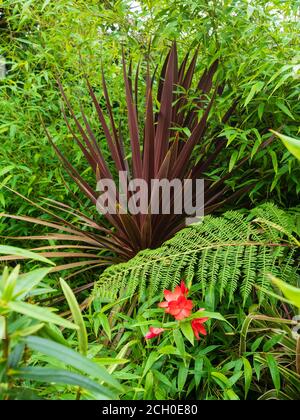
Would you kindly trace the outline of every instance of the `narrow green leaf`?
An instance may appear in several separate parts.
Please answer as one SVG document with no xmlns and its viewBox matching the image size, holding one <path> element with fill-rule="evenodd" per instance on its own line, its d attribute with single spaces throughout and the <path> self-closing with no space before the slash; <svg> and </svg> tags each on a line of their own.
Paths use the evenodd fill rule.
<svg viewBox="0 0 300 420">
<path fill-rule="evenodd" d="M 198 311 L 194 313 L 188 318 L 188 320 L 196 318 L 205 318 L 216 319 L 225 322 L 229 325 L 231 326 L 231 325 L 220 313 L 207 311 Z"/>
<path fill-rule="evenodd" d="M 188 138 L 191 136 L 191 132 L 188 127 L 185 127 L 181 130 L 184 132 Z"/>
<path fill-rule="evenodd" d="M 71 311 L 73 318 L 74 322 L 78 327 L 77 333 L 78 337 L 79 349 L 82 354 L 86 356 L 88 349 L 88 338 L 86 329 L 84 321 L 81 312 L 81 310 L 78 304 L 75 296 L 73 292 L 66 282 L 60 277 L 60 282 L 62 289 L 67 301 Z"/>
<path fill-rule="evenodd" d="M 185 385 L 189 370 L 187 366 L 182 365 L 179 367 L 178 376 L 178 389 L 180 393 L 183 390 L 184 386 Z"/>
<path fill-rule="evenodd" d="M 273 130 L 269 130 L 272 132 L 278 137 L 281 139 L 285 146 L 289 151 L 291 153 L 299 160 L 300 160 L 300 140 L 284 135 Z"/>
<path fill-rule="evenodd" d="M 46 7 L 47 7 L 51 0 L 45 0 L 42 6 L 41 11 L 42 13 Z"/>
<path fill-rule="evenodd" d="M 216 349 L 220 347 L 219 345 L 212 345 L 210 346 L 204 347 L 204 348 L 197 352 L 197 356 L 203 356 L 211 352 L 216 350 Z"/>
<path fill-rule="evenodd" d="M 201 379 L 203 375 L 203 367 L 204 361 L 203 363 L 203 358 L 201 358 L 197 357 L 195 361 L 194 376 L 196 387 L 198 387 L 200 383 Z"/>
<path fill-rule="evenodd" d="M 39 333 L 39 337 L 40 336 L 44 338 L 49 339 L 52 341 L 57 342 L 65 346 L 70 347 L 70 343 L 65 339 L 59 327 L 53 324 L 45 324 L 43 328 Z"/>
<path fill-rule="evenodd" d="M 5 288 L 6 283 L 9 277 L 9 270 L 8 266 L 5 266 L 3 270 L 3 274 L 0 277 L 0 291 L 3 292 Z"/>
<path fill-rule="evenodd" d="M 151 370 L 147 372 L 145 383 L 144 398 L 145 399 L 151 399 L 152 394 L 153 390 L 154 380 L 152 371 Z"/>
<path fill-rule="evenodd" d="M 27 345 L 27 346 L 33 350 L 38 351 L 45 355 L 53 357 L 60 361 L 93 377 L 95 377 L 118 389 L 123 389 L 120 385 L 106 370 L 84 356 L 69 348 L 58 343 L 53 342 L 49 340 L 39 337 L 34 336 L 30 336 L 23 340 Z"/>
<path fill-rule="evenodd" d="M 44 322 L 55 323 L 53 324 L 59 325 L 63 327 L 73 329 L 79 328 L 74 324 L 53 313 L 49 309 L 30 304 L 29 303 L 12 301 L 7 304 L 9 309 L 13 311 Z"/>
<path fill-rule="evenodd" d="M 23 329 L 15 331 L 12 335 L 11 333 L 11 337 L 24 337 L 35 334 L 44 327 L 44 325 L 43 323 L 39 323 Z"/>
<path fill-rule="evenodd" d="M 248 104 L 252 99 L 256 93 L 260 91 L 263 87 L 265 82 L 259 81 L 252 86 L 250 91 L 245 101 L 244 106 L 246 107 Z"/>
<path fill-rule="evenodd" d="M 213 371 L 215 372 L 211 372 L 211 375 L 219 385 L 220 385 L 223 390 L 228 389 L 230 388 L 230 384 L 227 377 L 223 374 L 224 373 Z"/>
<path fill-rule="evenodd" d="M 157 370 L 153 370 L 154 374 L 154 376 L 158 378 L 159 380 L 160 381 L 166 385 L 171 389 L 174 388 L 172 384 L 166 375 L 163 374 Z"/>
<path fill-rule="evenodd" d="M 145 376 L 154 363 L 158 360 L 159 357 L 162 357 L 157 353 L 159 352 L 151 352 L 145 364 L 145 366 L 143 372 L 143 376 Z"/>
<path fill-rule="evenodd" d="M 20 342 L 10 351 L 8 362 L 8 366 L 11 368 L 17 367 L 21 361 L 24 355 L 25 345 L 24 343 Z M 0 376 L 1 378 L 1 374 Z"/>
<path fill-rule="evenodd" d="M 5 338 L 6 330 L 6 321 L 5 317 L 1 316 L 0 317 L 0 341 L 4 339 Z"/>
<path fill-rule="evenodd" d="M 231 172 L 238 158 L 239 153 L 236 149 L 232 154 L 229 162 L 229 172 Z"/>
<path fill-rule="evenodd" d="M 256 139 L 256 140 L 253 146 L 251 153 L 251 159 L 253 158 L 259 148 L 261 144 L 261 143 L 260 139 Z"/>
<path fill-rule="evenodd" d="M 263 346 L 263 352 L 267 353 L 267 352 L 271 351 L 274 346 L 275 346 L 279 343 L 280 343 L 283 338 L 285 334 L 284 331 L 283 333 L 275 334 L 272 338 L 265 342 L 265 343 Z"/>
<path fill-rule="evenodd" d="M 256 351 L 259 347 L 264 338 L 264 336 L 260 336 L 262 337 L 258 337 L 252 344 L 251 347 L 251 352 L 256 352 Z"/>
<path fill-rule="evenodd" d="M 168 345 L 158 349 L 158 351 L 159 353 L 168 355 L 173 354 L 178 354 L 178 348 L 177 350 L 174 346 L 170 345 Z"/>
<path fill-rule="evenodd" d="M 14 291 L 17 279 L 19 275 L 20 267 L 20 265 L 17 265 L 12 271 L 7 278 L 5 282 L 3 290 L 2 299 L 5 301 L 10 301 L 14 293 Z"/>
<path fill-rule="evenodd" d="M 255 372 L 257 380 L 260 381 L 261 372 L 262 366 L 260 361 L 256 356 L 255 354 L 253 360 L 253 365 Z"/>
<path fill-rule="evenodd" d="M 176 346 L 179 352 L 182 357 L 185 357 L 185 347 L 182 335 L 179 329 L 174 329 L 173 332 L 174 339 L 176 344 Z"/>
<path fill-rule="evenodd" d="M 295 120 L 294 116 L 292 114 L 288 108 L 284 103 L 280 101 L 276 101 L 276 106 L 288 116 L 292 119 Z"/>
<path fill-rule="evenodd" d="M 276 152 L 275 154 L 274 150 L 269 150 L 269 154 L 270 154 L 274 170 L 275 174 L 279 173 L 278 172 L 278 162 Z"/>
<path fill-rule="evenodd" d="M 180 328 L 182 332 L 184 335 L 193 346 L 194 344 L 194 333 L 191 324 L 191 322 L 189 321 L 185 322 L 181 322 L 180 324 Z"/>
<path fill-rule="evenodd" d="M 24 368 L 17 369 L 11 372 L 12 375 L 17 378 L 36 381 L 40 382 L 51 383 L 65 384 L 72 385 L 83 388 L 92 392 L 102 395 L 103 399 L 115 399 L 115 394 L 103 386 L 82 375 L 76 373 L 61 369 L 56 369 L 40 367 L 26 367 Z"/>
<path fill-rule="evenodd" d="M 252 368 L 250 362 L 244 356 L 243 358 L 244 370 L 245 388 L 245 398 L 246 400 L 249 391 L 252 379 Z"/>
<path fill-rule="evenodd" d="M 236 393 L 231 389 L 227 389 L 229 390 L 226 390 L 225 394 L 228 398 L 230 400 L 238 400 L 240 399 Z"/>
<path fill-rule="evenodd" d="M 48 264 L 56 266 L 55 265 L 55 263 L 54 263 L 48 259 L 36 253 L 12 246 L 0 245 L 0 254 L 11 255 L 19 256 L 23 257 L 27 259 L 35 260 L 47 263 Z"/>
<path fill-rule="evenodd" d="M 132 340 L 128 342 L 122 347 L 122 348 L 119 352 L 116 357 L 117 360 L 124 358 L 129 348 L 138 342 L 138 340 Z M 111 366 L 107 369 L 108 371 L 108 373 L 112 374 L 115 370 L 117 367 L 117 365 L 115 364 Z"/>
<path fill-rule="evenodd" d="M 244 373 L 240 370 L 235 373 L 229 378 L 228 377 L 228 382 L 231 388 L 232 387 L 233 387 L 236 382 L 240 379 L 243 374 Z"/>
<path fill-rule="evenodd" d="M 281 383 L 280 378 L 280 374 L 276 360 L 271 354 L 267 354 L 266 357 L 266 359 L 271 375 L 275 388 L 278 391 L 280 391 Z"/>
<path fill-rule="evenodd" d="M 293 400 L 290 395 L 284 394 L 282 391 L 278 392 L 275 390 L 269 390 L 259 397 L 258 400 Z"/>
<path fill-rule="evenodd" d="M 110 341 L 111 339 L 111 329 L 109 323 L 108 317 L 103 313 L 99 313 L 98 315 L 97 313 L 97 318 L 98 318 L 102 327 L 109 339 Z"/>
<path fill-rule="evenodd" d="M 105 366 L 108 365 L 116 365 L 116 366 L 125 364 L 131 361 L 129 359 L 125 359 L 113 358 L 105 357 L 107 358 L 94 358 L 93 361 L 98 364 L 101 365 Z"/>
<path fill-rule="evenodd" d="M 292 304 L 300 308 L 300 289 L 288 284 L 285 282 L 275 277 L 270 275 L 270 277 L 272 281 L 282 292 L 286 298 L 290 300 Z"/>
<path fill-rule="evenodd" d="M 0 170 L 0 177 L 11 171 L 17 167 L 14 165 L 9 165 L 5 167 Z"/>
<path fill-rule="evenodd" d="M 257 109 L 259 119 L 260 121 L 262 120 L 262 116 L 264 112 L 265 105 L 264 103 L 260 103 L 258 107 L 258 111 Z"/>
<path fill-rule="evenodd" d="M 29 272 L 24 274 L 19 275 L 17 284 L 16 285 L 14 291 L 14 298 L 16 298 L 20 299 L 27 295 L 29 291 L 39 284 L 44 277 L 51 271 L 51 268 L 41 268 Z"/>
</svg>

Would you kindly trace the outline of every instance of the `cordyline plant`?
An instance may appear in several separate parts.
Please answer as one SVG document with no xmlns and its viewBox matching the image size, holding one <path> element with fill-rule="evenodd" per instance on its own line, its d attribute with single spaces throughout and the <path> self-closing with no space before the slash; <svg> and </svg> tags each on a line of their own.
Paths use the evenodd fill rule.
<svg viewBox="0 0 300 420">
<path fill-rule="evenodd" d="M 91 100 L 96 110 L 101 129 L 105 136 L 108 147 L 117 172 L 126 171 L 134 178 L 145 180 L 149 187 L 148 192 L 151 199 L 157 192 L 151 190 L 151 180 L 156 179 L 189 179 L 193 181 L 203 177 L 205 184 L 205 214 L 209 213 L 223 205 L 227 200 L 231 200 L 242 191 L 229 195 L 230 187 L 224 183 L 232 175 L 228 173 L 217 181 L 210 180 L 205 175 L 226 144 L 226 139 L 213 135 L 211 139 L 204 138 L 209 114 L 217 95 L 222 94 L 223 87 L 216 85 L 213 90 L 213 78 L 218 66 L 218 60 L 205 70 L 197 84 L 198 97 L 190 100 L 187 93 L 191 87 L 197 59 L 197 50 L 190 61 L 188 53 L 179 66 L 175 42 L 170 49 L 163 66 L 158 83 L 157 100 L 153 99 L 154 77 L 150 76 L 149 63 L 147 67 L 145 116 L 138 115 L 138 70 L 133 84 L 131 75 L 127 73 L 126 65 L 123 52 L 123 71 L 125 86 L 131 154 L 131 159 L 126 159 L 125 146 L 120 130 L 116 125 L 105 79 L 102 70 L 102 80 L 105 102 L 106 116 L 88 80 L 86 80 Z M 78 261 L 57 266 L 54 270 L 59 270 L 80 267 L 80 271 L 129 259 L 142 249 L 157 247 L 185 226 L 185 214 L 124 214 L 120 213 L 103 215 L 108 223 L 98 222 L 82 213 L 58 201 L 48 200 L 49 208 L 38 206 L 52 216 L 53 220 L 49 221 L 20 216 L 8 216 L 15 218 L 47 226 L 63 233 L 50 233 L 44 236 L 26 237 L 26 239 L 51 239 L 65 242 L 61 245 L 34 248 L 47 257 L 78 258 Z M 67 126 L 75 141 L 92 169 L 97 182 L 102 179 L 113 179 L 112 172 L 104 158 L 102 149 L 84 111 L 81 106 L 81 121 L 76 115 L 60 82 L 59 86 L 65 105 L 63 115 Z M 82 191 L 95 206 L 100 193 L 87 182 L 57 147 L 46 129 L 47 135 L 57 154 L 62 161 L 67 171 Z M 83 230 L 57 214 L 58 209 L 78 218 L 83 226 Z M 223 117 L 223 123 L 227 122 L 235 107 L 235 102 Z M 194 151 L 196 146 L 200 146 L 197 155 L 201 159 L 197 161 Z M 154 111 L 154 102 L 160 104 L 158 111 Z M 243 164 L 249 158 L 243 158 L 236 166 Z M 171 205 L 177 197 L 170 195 Z M 144 123 L 143 133 L 138 127 Z"/>
</svg>

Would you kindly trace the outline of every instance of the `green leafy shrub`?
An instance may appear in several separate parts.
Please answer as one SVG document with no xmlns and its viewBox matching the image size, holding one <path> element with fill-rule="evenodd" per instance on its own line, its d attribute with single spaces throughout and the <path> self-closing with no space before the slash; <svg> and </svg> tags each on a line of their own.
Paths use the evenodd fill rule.
<svg viewBox="0 0 300 420">
<path fill-rule="evenodd" d="M 35 383 L 40 382 L 44 384 L 56 383 L 73 388 L 73 398 L 82 396 L 92 398 L 116 398 L 116 389 L 122 389 L 117 381 L 109 375 L 105 369 L 99 366 L 94 362 L 69 347 L 70 343 L 66 340 L 57 326 L 73 330 L 79 329 L 79 346 L 82 341 L 82 324 L 78 323 L 74 324 L 54 313 L 51 309 L 27 302 L 52 290 L 42 282 L 51 268 L 39 268 L 25 274 L 19 274 L 20 266 L 16 266 L 10 273 L 6 266 L 0 279 L 0 399 L 39 399 L 43 393 Z M 69 301 L 73 293 L 64 286 L 64 290 Z M 73 297 L 71 308 L 73 315 L 76 304 Z M 75 322 L 79 318 L 74 316 Z M 108 389 L 109 385 L 113 390 Z M 105 386 L 101 385 L 105 381 Z"/>
<path fill-rule="evenodd" d="M 267 312 L 268 316 L 259 311 L 255 304 L 245 312 L 238 304 L 229 306 L 225 303 L 217 303 L 217 310 L 223 314 L 197 312 L 212 317 L 204 323 L 208 335 L 202 336 L 196 343 L 186 327 L 191 317 L 178 322 L 170 322 L 165 316 L 162 321 L 162 310 L 157 308 L 158 297 L 143 300 L 138 306 L 134 299 L 130 302 L 128 314 L 117 306 L 111 312 L 111 305 L 98 299 L 93 302 L 93 315 L 91 321 L 95 334 L 104 344 L 104 351 L 111 356 L 125 360 L 122 368 L 116 368 L 114 374 L 126 388 L 126 393 L 121 395 L 121 399 L 150 399 L 167 400 L 171 399 L 190 400 L 299 399 L 300 376 L 296 366 L 297 341 L 293 335 L 293 327 L 297 322 L 284 316 L 286 308 L 280 307 L 277 300 L 272 299 L 272 304 L 265 304 L 262 311 Z M 192 285 L 189 295 L 197 307 L 202 307 L 206 304 L 199 296 L 197 285 Z M 164 332 L 151 339 L 145 340 L 150 326 L 164 328 Z M 110 320 L 112 326 L 104 333 L 101 327 L 103 319 Z"/>
</svg>

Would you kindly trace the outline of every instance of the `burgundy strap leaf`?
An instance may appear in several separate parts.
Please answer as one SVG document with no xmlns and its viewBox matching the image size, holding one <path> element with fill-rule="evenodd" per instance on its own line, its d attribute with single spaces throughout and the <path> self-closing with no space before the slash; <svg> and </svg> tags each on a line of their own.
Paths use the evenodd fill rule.
<svg viewBox="0 0 300 420">
<path fill-rule="evenodd" d="M 147 183 L 154 177 L 154 139 L 155 135 L 153 110 L 152 91 L 151 81 L 150 76 L 149 65 L 148 63 L 147 70 L 147 76 L 146 99 L 146 114 L 145 123 L 144 138 L 143 161 L 143 179 L 145 179 Z"/>
<path fill-rule="evenodd" d="M 208 70 L 205 70 L 198 84 L 197 88 L 203 92 L 203 93 L 207 94 L 211 91 L 213 77 L 218 67 L 219 62 L 218 58 L 217 60 L 215 60 L 209 68 Z"/>
<path fill-rule="evenodd" d="M 96 169 L 99 168 L 101 178 L 107 178 L 112 179 L 112 175 L 109 169 L 108 168 L 102 153 L 97 143 L 97 140 L 83 110 L 82 106 L 80 106 L 83 119 L 89 136 L 95 148 L 96 149 L 92 149 L 92 153 L 94 150 L 94 154 L 97 165 Z"/>
<path fill-rule="evenodd" d="M 177 178 L 177 177 L 182 178 L 184 174 L 185 169 L 188 167 L 191 155 L 193 150 L 195 146 L 200 140 L 205 131 L 208 116 L 213 104 L 217 92 L 216 88 L 214 93 L 200 121 L 195 127 L 190 137 L 183 147 L 179 155 L 175 165 L 174 172 L 172 173 L 172 177 Z"/>
<path fill-rule="evenodd" d="M 95 174 L 96 170 L 97 164 L 94 157 L 89 153 L 80 141 L 76 135 L 74 131 L 70 125 L 65 112 L 64 108 L 62 106 L 62 114 L 68 129 L 72 135 L 74 139 L 80 148 L 88 162 L 92 168 Z"/>
<path fill-rule="evenodd" d="M 182 86 L 183 81 L 185 72 L 185 70 L 187 63 L 189 55 L 190 52 L 188 51 L 185 56 L 179 68 L 178 75 L 178 84 Z"/>
<path fill-rule="evenodd" d="M 122 157 L 113 140 L 105 119 L 101 108 L 100 105 L 88 80 L 87 81 L 87 85 L 93 102 L 97 112 L 98 117 L 102 127 L 109 147 L 111 154 L 116 166 L 117 170 L 121 171 L 124 170 L 123 167 L 123 162 Z"/>
<path fill-rule="evenodd" d="M 173 91 L 175 61 L 177 53 L 176 52 L 176 44 L 173 44 L 170 54 L 166 70 L 166 77 L 163 86 L 161 98 L 161 104 L 159 113 L 155 138 L 155 175 L 157 175 L 159 171 L 168 149 L 169 140 L 170 134 L 170 128 L 172 113 Z"/>
<path fill-rule="evenodd" d="M 139 61 L 136 69 L 135 82 L 135 86 L 134 93 L 136 110 L 137 120 L 139 120 L 138 115 L 138 85 L 139 73 L 140 63 Z"/>
<path fill-rule="evenodd" d="M 131 146 L 132 154 L 132 158 L 133 174 L 135 178 L 142 178 L 142 162 L 140 149 L 139 136 L 139 132 L 137 119 L 136 110 L 133 103 L 132 94 L 128 80 L 126 70 L 126 66 L 125 62 L 124 51 L 122 52 L 123 60 L 123 73 L 125 85 L 126 93 L 126 97 L 128 120 Z"/>
<path fill-rule="evenodd" d="M 189 90 L 191 86 L 195 70 L 195 68 L 197 60 L 198 53 L 198 49 L 197 49 L 192 59 L 187 71 L 183 76 L 184 76 L 182 81 L 180 84 L 184 91 L 185 92 Z M 182 94 L 182 97 L 177 101 L 176 108 L 176 113 L 173 119 L 173 120 L 177 125 L 181 126 L 184 120 L 185 111 L 182 108 L 187 104 L 187 100 Z"/>
<path fill-rule="evenodd" d="M 119 154 L 121 155 L 123 160 L 124 160 L 124 154 L 123 154 L 121 141 L 122 139 L 118 136 L 118 132 L 116 126 L 113 115 L 111 103 L 109 97 L 106 83 L 103 68 L 102 71 L 102 84 L 105 98 L 106 102 L 106 106 L 108 111 L 112 130 L 114 140 L 119 150 Z"/>
</svg>

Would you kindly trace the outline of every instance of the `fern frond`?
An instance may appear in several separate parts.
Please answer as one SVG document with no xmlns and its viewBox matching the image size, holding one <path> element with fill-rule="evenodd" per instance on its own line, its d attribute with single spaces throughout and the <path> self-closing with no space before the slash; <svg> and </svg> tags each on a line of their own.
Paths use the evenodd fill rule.
<svg viewBox="0 0 300 420">
<path fill-rule="evenodd" d="M 104 296 L 106 292 L 131 296 L 136 290 L 143 296 L 146 292 L 149 298 L 161 293 L 166 288 L 174 288 L 183 277 L 188 284 L 198 284 L 197 290 L 201 290 L 203 295 L 210 292 L 222 299 L 226 297 L 229 303 L 238 295 L 245 304 L 255 285 L 260 285 L 266 290 L 269 286 L 267 272 L 277 275 L 281 273 L 286 281 L 299 281 L 299 270 L 297 273 L 297 254 L 299 250 L 292 235 L 295 231 L 293 217 L 271 204 L 265 204 L 246 214 L 232 210 L 220 217 L 206 216 L 202 223 L 192 225 L 177 233 L 173 238 L 166 242 L 158 249 L 142 251 L 128 262 L 109 267 L 101 274 L 95 290 L 97 296 Z M 263 298 L 261 291 L 259 297 L 261 302 Z"/>
</svg>

